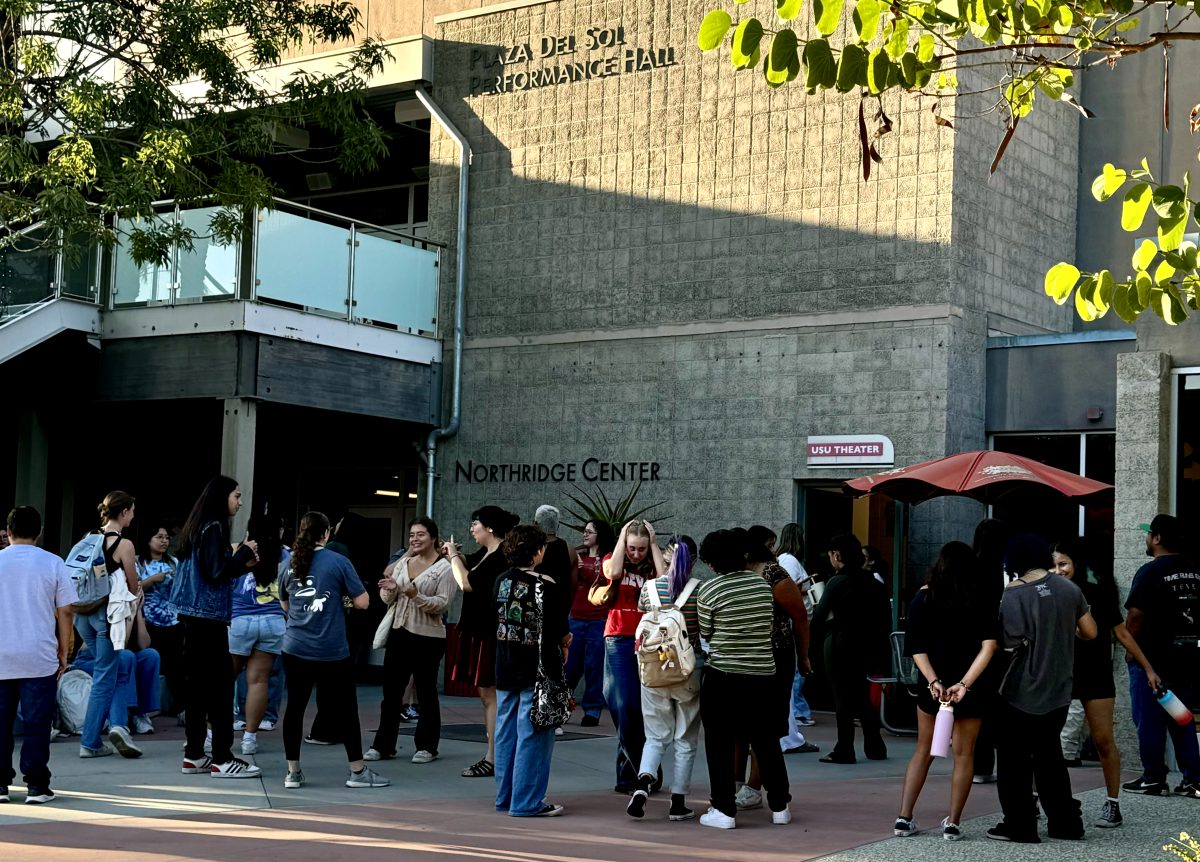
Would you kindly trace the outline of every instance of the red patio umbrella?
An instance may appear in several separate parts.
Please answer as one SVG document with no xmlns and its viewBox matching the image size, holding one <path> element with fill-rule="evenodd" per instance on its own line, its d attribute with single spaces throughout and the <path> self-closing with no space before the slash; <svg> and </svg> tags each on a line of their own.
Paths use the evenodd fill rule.
<svg viewBox="0 0 1200 862">
<path fill-rule="evenodd" d="M 848 494 L 856 497 L 879 492 L 902 502 L 917 503 L 939 496 L 967 496 L 985 503 L 995 503 L 1013 492 L 1035 490 L 1047 491 L 1085 504 L 1111 497 L 1114 486 L 1103 483 L 1023 457 L 995 450 L 986 450 L 961 453 L 935 460 L 873 474 L 844 482 Z"/>
</svg>

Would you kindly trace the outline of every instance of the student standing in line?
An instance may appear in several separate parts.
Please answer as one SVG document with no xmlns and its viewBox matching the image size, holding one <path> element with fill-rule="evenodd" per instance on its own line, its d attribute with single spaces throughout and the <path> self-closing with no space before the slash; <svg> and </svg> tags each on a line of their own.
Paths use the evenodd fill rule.
<svg viewBox="0 0 1200 862">
<path fill-rule="evenodd" d="M 495 809 L 514 817 L 551 817 L 560 815 L 565 807 L 545 800 L 555 739 L 554 729 L 534 727 L 530 718 L 534 702 L 534 689 L 540 663 L 547 679 L 562 680 L 563 661 L 570 639 L 565 615 L 555 610 L 566 606 L 568 586 L 557 584 L 552 577 L 535 571 L 543 558 L 547 535 L 536 525 L 521 524 L 506 533 L 503 552 L 511 567 L 498 577 L 493 604 L 493 623 L 495 627 L 497 708 L 495 765 L 497 793 Z"/>
<path fill-rule="evenodd" d="M 35 546 L 41 531 L 41 515 L 31 507 L 17 507 L 9 513 L 5 522 L 9 542 L 0 551 L 0 629 L 4 634 L 0 644 L 0 802 L 10 802 L 9 785 L 16 775 L 12 767 L 14 721 L 19 708 L 23 727 L 20 767 L 26 787 L 25 804 L 51 803 L 56 797 L 50 786 L 50 738 L 59 677 L 66 668 L 71 642 L 72 607 L 78 595 L 62 559 Z"/>
<path fill-rule="evenodd" d="M 236 479 L 219 475 L 208 482 L 186 520 L 179 537 L 180 564 L 170 601 L 185 629 L 184 656 L 187 689 L 185 753 L 181 771 L 185 774 L 208 774 L 218 779 L 257 778 L 262 769 L 232 755 L 234 678 L 228 631 L 232 613 L 232 582 L 257 565 L 257 543 L 250 539 L 234 548 L 230 535 L 230 521 L 242 506 L 241 492 Z M 212 731 L 212 756 L 204 754 L 208 723 Z"/>
<path fill-rule="evenodd" d="M 474 512 L 471 517 L 471 534 L 480 549 L 465 558 L 452 536 L 443 547 L 443 553 L 451 565 L 454 579 L 464 594 L 458 630 L 459 636 L 455 653 L 448 659 L 453 680 L 476 686 L 483 706 L 488 736 L 488 749 L 485 756 L 461 772 L 462 777 L 494 777 L 496 704 L 495 665 L 496 632 L 493 601 L 496 578 L 508 568 L 501 546 L 505 535 L 519 522 L 519 518 L 499 507 L 488 505 Z"/>
<path fill-rule="evenodd" d="M 350 772 L 344 786 L 351 788 L 379 788 L 391 783 L 364 766 L 353 660 L 347 637 L 343 600 L 349 599 L 354 609 L 365 610 L 370 599 L 349 559 L 324 547 L 330 538 L 330 522 L 321 512 L 309 512 L 302 518 L 293 547 L 291 565 L 281 584 L 280 599 L 287 607 L 287 629 L 282 643 L 288 696 L 283 723 L 283 732 L 287 770 L 284 788 L 297 789 L 306 783 L 300 762 L 305 710 L 316 688 L 331 727 L 345 746 Z"/>
<path fill-rule="evenodd" d="M 437 685 L 438 670 L 446 648 L 446 629 L 442 616 L 458 591 L 449 562 L 439 554 L 439 526 L 431 519 L 419 516 L 409 527 L 407 551 L 397 562 L 390 575 L 380 580 L 378 586 L 383 603 L 396 606 L 385 649 L 383 697 L 379 726 L 372 745 L 363 758 L 372 761 L 394 757 L 397 751 L 397 739 L 404 708 L 404 693 L 413 679 L 421 708 L 417 718 L 412 763 L 430 763 L 438 757 L 441 722 Z"/>
<path fill-rule="evenodd" d="M 700 819 L 701 825 L 730 830 L 736 826 L 734 756 L 739 741 L 757 755 L 761 777 L 774 825 L 786 825 L 792 821 L 788 805 L 791 798 L 777 720 L 773 716 L 772 705 L 780 703 L 772 686 L 775 670 L 771 638 L 773 610 L 772 592 L 762 576 L 747 569 L 751 548 L 747 530 L 737 529 L 708 533 L 699 549 L 700 557 L 717 575 L 702 582 L 697 592 L 697 607 L 701 637 L 710 644 L 701 690 L 701 716 L 706 738 L 706 756 L 710 779 L 712 807 Z"/>
<path fill-rule="evenodd" d="M 695 590 L 699 584 L 695 582 L 679 609 L 686 623 L 687 633 L 696 657 L 696 665 L 690 677 L 682 683 L 666 687 L 641 687 L 641 705 L 646 735 L 635 789 L 627 806 L 627 813 L 636 819 L 643 816 L 650 791 L 660 773 L 663 757 L 668 748 L 673 748 L 674 768 L 671 785 L 671 806 L 667 816 L 670 821 L 682 821 L 694 819 L 694 811 L 686 806 L 700 734 L 700 691 L 703 666 Z M 666 574 L 644 583 L 638 606 L 644 614 L 654 609 L 649 590 L 656 590 L 660 606 L 675 605 L 691 582 L 696 550 L 694 539 L 676 536 L 668 546 L 668 565 Z"/>
<path fill-rule="evenodd" d="M 945 840 L 961 839 L 960 819 L 972 785 L 975 743 L 983 715 L 994 709 L 994 696 L 979 683 L 998 646 L 998 624 L 990 602 L 979 589 L 974 552 L 966 543 L 950 542 L 942 548 L 925 584 L 915 595 L 908 612 L 905 645 L 906 654 L 912 656 L 928 687 L 917 690 L 918 737 L 916 749 L 906 770 L 898 816 L 894 825 L 894 834 L 905 838 L 920 831 L 913 810 L 934 759 L 930 752 L 936 716 L 943 701 L 951 704 L 954 711 L 953 746 L 953 769 L 949 815 L 941 823 Z"/>
<path fill-rule="evenodd" d="M 170 541 L 170 529 L 161 521 L 155 523 L 141 549 L 137 562 L 137 571 L 144 598 L 142 612 L 151 643 L 160 656 L 162 673 L 166 680 L 170 701 L 170 709 L 163 714 L 174 716 L 183 710 L 186 691 L 182 661 L 183 649 L 183 628 L 170 604 L 170 596 L 178 565 L 178 561 L 167 552 Z"/>
<path fill-rule="evenodd" d="M 1107 797 L 1100 814 L 1092 825 L 1102 828 L 1119 827 L 1124 821 L 1118 805 L 1121 786 L 1121 755 L 1115 741 L 1114 720 L 1116 690 L 1112 662 L 1112 635 L 1125 647 L 1127 656 L 1146 674 L 1151 688 L 1156 689 L 1163 684 L 1138 644 L 1128 632 L 1122 616 L 1115 579 L 1098 575 L 1096 581 L 1090 580 L 1080 540 L 1057 542 L 1051 549 L 1055 573 L 1068 579 L 1081 589 L 1099 629 L 1099 635 L 1094 640 L 1076 640 L 1071 698 L 1082 703 L 1082 712 L 1099 756 L 1105 779 Z M 1060 739 L 1064 750 L 1064 761 L 1078 756 L 1078 737 L 1064 726 Z M 1066 747 L 1074 742 L 1075 751 L 1068 752 Z M 1075 733 L 1082 732 L 1082 723 Z"/>
<path fill-rule="evenodd" d="M 254 755 L 258 750 L 257 734 L 267 709 L 269 680 L 276 659 L 281 653 L 286 624 L 285 611 L 280 600 L 280 569 L 281 547 L 279 537 L 278 519 L 260 516 L 251 519 L 249 526 L 250 535 L 257 537 L 259 561 L 253 571 L 237 579 L 233 584 L 232 618 L 229 630 L 229 644 L 235 680 L 244 670 L 246 677 L 245 725 L 241 744 L 241 754 Z"/>
<path fill-rule="evenodd" d="M 604 656 L 604 630 L 608 612 L 607 607 L 593 605 L 589 600 L 589 590 L 601 575 L 601 560 L 614 549 L 616 538 L 612 527 L 603 521 L 589 521 L 584 527 L 581 545 L 578 549 L 579 570 L 569 615 L 569 622 L 572 638 L 565 669 L 567 684 L 573 692 L 582 678 L 586 682 L 581 705 L 584 714 L 580 722 L 581 727 L 596 727 L 605 705 L 603 690 Z"/>
<path fill-rule="evenodd" d="M 974 531 L 972 547 L 976 557 L 976 577 L 979 582 L 980 595 L 987 603 L 994 615 L 998 616 L 1001 597 L 1007 580 L 1004 564 L 1005 549 L 1012 532 L 1007 524 L 997 519 L 985 518 L 978 523 Z M 995 783 L 995 739 L 998 720 L 996 711 L 983 715 L 979 734 L 976 741 L 973 784 Z M 999 686 L 1003 659 L 993 657 L 993 664 L 985 674 L 985 685 L 990 685 L 993 691 Z"/>
<path fill-rule="evenodd" d="M 781 530 L 777 550 L 778 564 L 786 570 L 801 591 L 809 621 L 816 603 L 813 588 L 814 584 L 803 563 L 805 551 L 803 528 L 799 524 L 792 522 L 785 525 Z M 815 725 L 811 708 L 803 694 L 803 688 L 806 677 L 804 670 L 806 664 L 807 655 L 798 655 L 799 664 L 792 689 L 792 703 L 793 715 L 798 727 L 806 727 Z M 811 666 L 807 672 L 811 674 Z"/>
<path fill-rule="evenodd" d="M 106 600 L 94 612 L 76 615 L 75 628 L 94 658 L 93 683 L 82 730 L 80 758 L 89 758 L 110 755 L 114 749 L 126 758 L 138 758 L 144 752 L 133 743 L 128 727 L 129 719 L 126 691 L 129 683 L 128 666 L 118 660 L 118 648 L 110 636 L 109 609 L 111 598 Z M 135 499 L 123 491 L 114 491 L 106 496 L 98 508 L 102 525 L 104 561 L 109 575 L 119 579 L 123 573 L 128 593 L 134 596 L 140 594 L 134 545 L 121 534 L 132 523 L 135 512 Z M 108 739 L 113 747 L 106 745 L 100 736 L 106 719 L 109 725 Z"/>
<path fill-rule="evenodd" d="M 830 564 L 835 570 L 813 615 L 814 624 L 828 624 L 824 645 L 824 661 L 834 695 L 837 721 L 837 741 L 831 752 L 819 760 L 823 763 L 852 764 L 856 762 L 854 743 L 856 718 L 861 722 L 865 756 L 872 760 L 886 759 L 887 753 L 880 729 L 880 717 L 870 701 L 867 674 L 884 661 L 889 647 L 888 640 L 891 618 L 889 599 L 886 588 L 864 569 L 862 546 L 854 535 L 847 534 L 832 538 L 828 552 Z"/>
<path fill-rule="evenodd" d="M 604 696 L 617 729 L 616 792 L 631 793 L 637 788 L 637 778 L 645 737 L 641 703 L 641 689 L 634 646 L 634 634 L 642 616 L 638 609 L 638 600 L 645 581 L 663 574 L 665 567 L 652 525 L 648 521 L 634 519 L 622 528 L 613 552 L 602 560 L 602 571 L 609 581 L 618 583 L 618 594 L 607 615 L 605 630 Z"/>
</svg>

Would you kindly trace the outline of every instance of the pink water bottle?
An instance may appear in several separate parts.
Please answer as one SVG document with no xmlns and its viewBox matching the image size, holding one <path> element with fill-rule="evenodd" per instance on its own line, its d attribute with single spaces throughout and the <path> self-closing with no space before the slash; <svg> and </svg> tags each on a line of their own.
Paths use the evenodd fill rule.
<svg viewBox="0 0 1200 862">
<path fill-rule="evenodd" d="M 948 757 L 950 753 L 950 748 L 954 719 L 953 705 L 950 701 L 941 702 L 935 721 L 930 751 L 931 755 L 937 757 Z"/>
<path fill-rule="evenodd" d="M 1179 725 L 1184 726 L 1191 724 L 1194 719 L 1191 710 L 1171 691 L 1164 686 L 1156 690 L 1157 701 Z"/>
</svg>

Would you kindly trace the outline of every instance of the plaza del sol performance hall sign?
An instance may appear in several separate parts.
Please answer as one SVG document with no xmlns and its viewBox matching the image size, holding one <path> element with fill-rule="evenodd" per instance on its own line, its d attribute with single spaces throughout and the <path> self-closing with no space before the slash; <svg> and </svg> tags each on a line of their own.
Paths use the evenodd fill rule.
<svg viewBox="0 0 1200 862">
<path fill-rule="evenodd" d="M 470 95 L 490 95 L 525 91 L 581 81 L 642 72 L 677 65 L 675 47 L 660 48 L 628 46 L 624 26 L 612 27 L 589 27 L 580 35 L 547 35 L 533 41 L 506 46 L 480 46 L 471 49 Z M 536 61 L 548 61 L 545 65 L 529 68 Z"/>
</svg>

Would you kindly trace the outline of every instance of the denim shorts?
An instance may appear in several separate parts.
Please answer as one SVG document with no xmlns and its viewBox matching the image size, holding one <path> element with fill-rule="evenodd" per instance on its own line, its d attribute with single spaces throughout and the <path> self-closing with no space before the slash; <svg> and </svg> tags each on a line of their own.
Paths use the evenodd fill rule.
<svg viewBox="0 0 1200 862">
<path fill-rule="evenodd" d="M 253 650 L 276 655 L 281 653 L 283 639 L 286 627 L 286 618 L 278 614 L 251 614 L 232 618 L 229 630 L 229 650 L 232 655 L 249 656 Z"/>
</svg>

